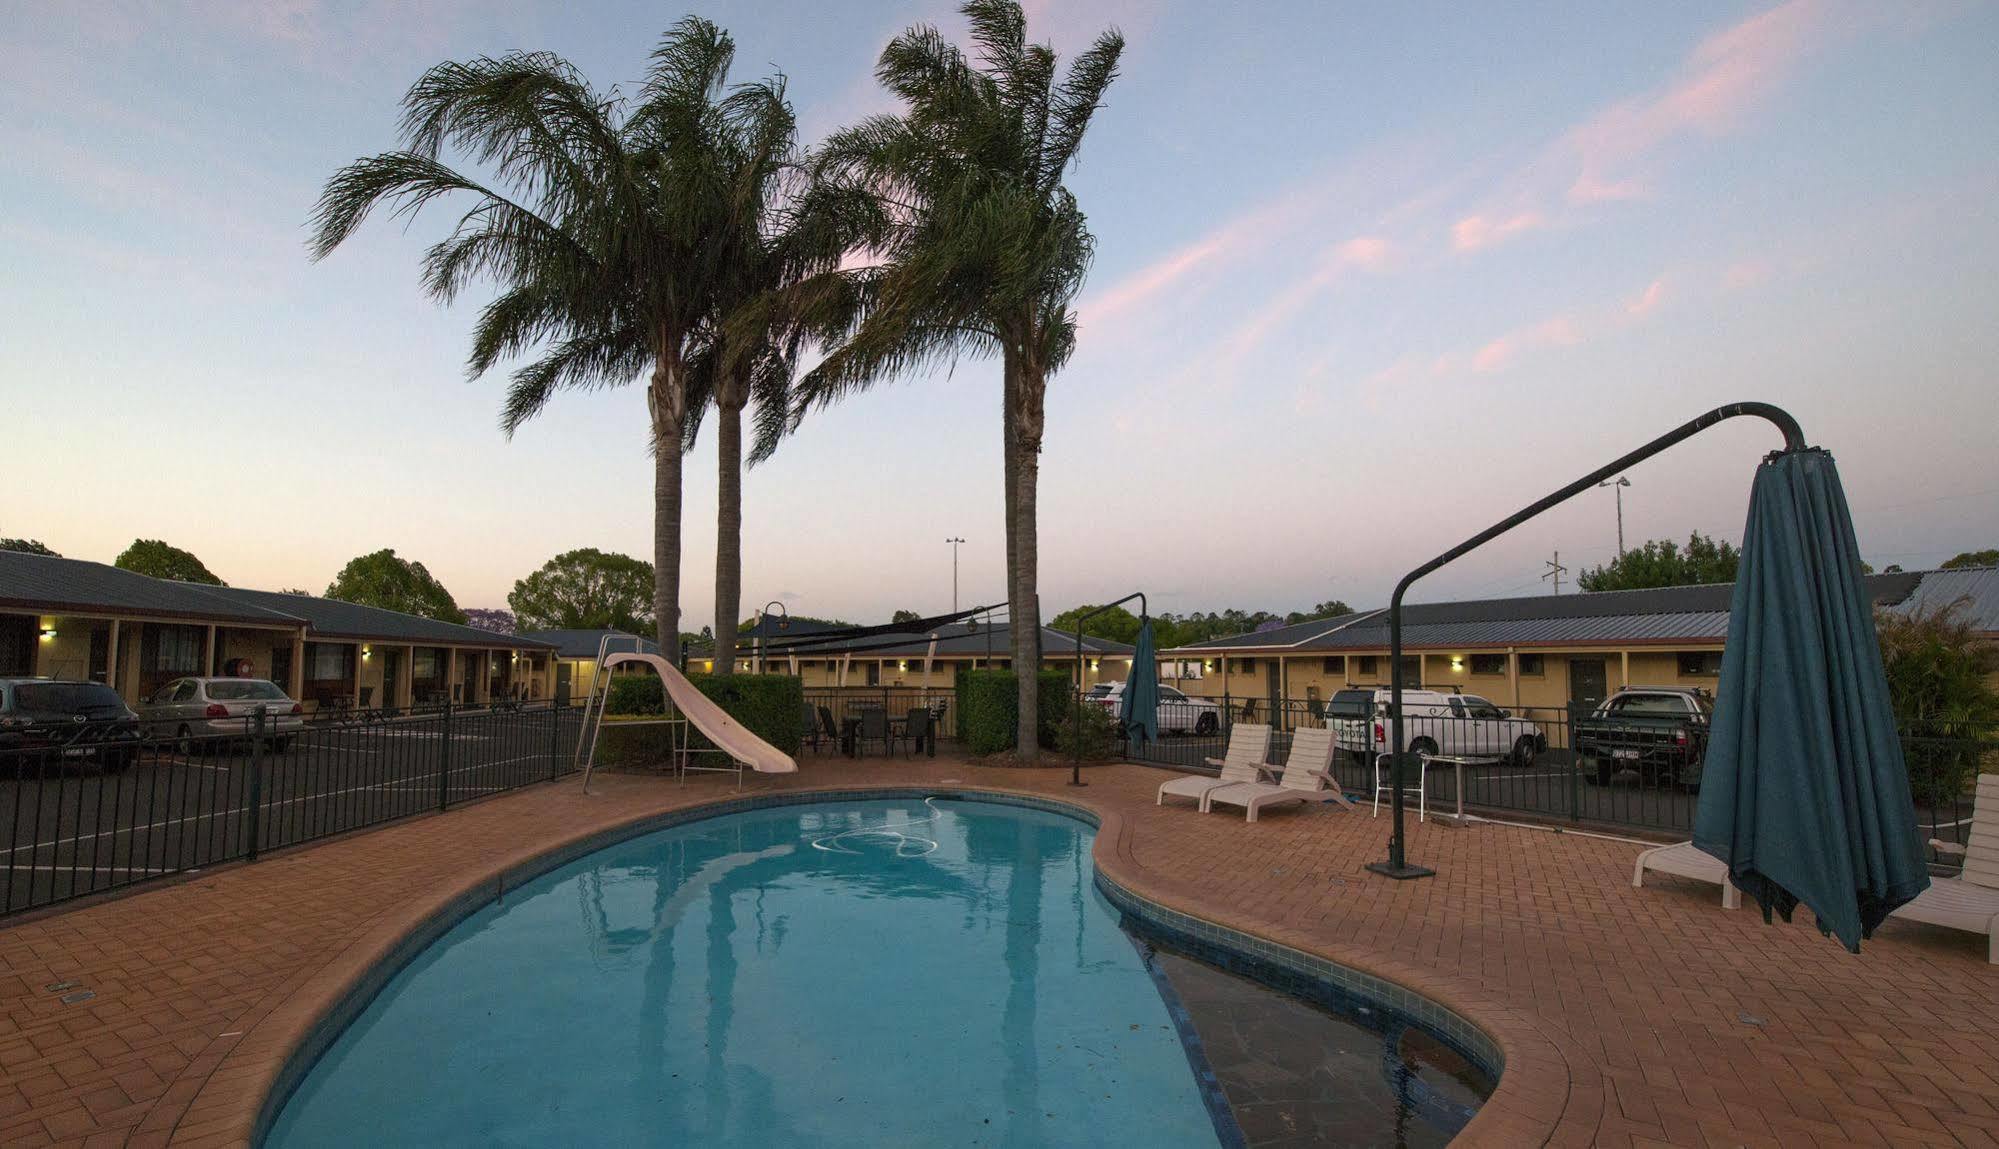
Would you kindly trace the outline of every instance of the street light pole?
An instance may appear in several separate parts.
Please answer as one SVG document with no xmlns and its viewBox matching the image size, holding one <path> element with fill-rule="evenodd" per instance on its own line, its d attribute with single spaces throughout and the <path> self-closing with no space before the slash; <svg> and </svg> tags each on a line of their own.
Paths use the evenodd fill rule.
<svg viewBox="0 0 1999 1149">
<path fill-rule="evenodd" d="M 959 601 L 959 545 L 967 541 L 960 537 L 950 537 L 943 541 L 953 546 L 952 611 L 955 615 L 958 611 Z"/>
<path fill-rule="evenodd" d="M 1622 490 L 1632 485 L 1627 477 L 1620 476 L 1616 479 L 1599 483 L 1598 488 L 1609 487 L 1614 488 L 1616 501 L 1617 541 L 1618 554 L 1620 558 L 1625 554 L 1624 533 L 1622 515 Z"/>
<path fill-rule="evenodd" d="M 780 620 L 778 624 L 780 629 L 788 629 L 788 610 L 780 600 L 772 600 L 759 609 L 758 618 L 756 652 L 756 673 L 762 676 L 767 670 L 764 652 L 767 639 L 767 623 L 771 613 L 771 608 L 776 608 L 776 613 Z"/>
</svg>

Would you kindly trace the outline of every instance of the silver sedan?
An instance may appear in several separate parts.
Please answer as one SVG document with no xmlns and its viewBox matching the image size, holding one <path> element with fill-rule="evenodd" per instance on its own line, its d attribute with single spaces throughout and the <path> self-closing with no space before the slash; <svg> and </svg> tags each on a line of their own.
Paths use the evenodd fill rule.
<svg viewBox="0 0 1999 1149">
<path fill-rule="evenodd" d="M 265 728 L 271 749 L 283 751 L 290 735 L 303 728 L 302 707 L 273 682 L 259 679 L 224 677 L 189 677 L 170 681 L 139 703 L 138 710 L 153 737 L 170 737 L 182 752 L 192 751 L 196 744 L 250 736 L 258 707 L 265 708 Z"/>
</svg>

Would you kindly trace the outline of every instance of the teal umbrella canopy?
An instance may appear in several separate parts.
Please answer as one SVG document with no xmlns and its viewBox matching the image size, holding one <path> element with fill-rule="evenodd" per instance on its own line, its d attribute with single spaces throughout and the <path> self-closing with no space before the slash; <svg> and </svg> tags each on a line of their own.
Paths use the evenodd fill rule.
<svg viewBox="0 0 1999 1149">
<path fill-rule="evenodd" d="M 1150 618 L 1144 616 L 1136 639 L 1131 668 L 1121 699 L 1120 719 L 1126 730 L 1151 742 L 1158 741 L 1157 715 L 1159 698 L 1153 628 Z"/>
<path fill-rule="evenodd" d="M 1894 910 L 1929 885 L 1909 782 L 1847 503 L 1831 455 L 1814 448 L 1777 453 L 1760 465 L 1754 481 L 1696 815 L 1695 846 L 1727 863 L 1734 883 L 1787 921 L 1800 902 L 1814 910 L 1819 927 L 1853 951 Z"/>
</svg>

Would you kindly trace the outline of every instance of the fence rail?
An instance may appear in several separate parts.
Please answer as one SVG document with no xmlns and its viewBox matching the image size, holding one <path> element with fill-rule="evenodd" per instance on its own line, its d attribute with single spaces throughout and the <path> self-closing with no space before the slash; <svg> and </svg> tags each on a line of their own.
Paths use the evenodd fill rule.
<svg viewBox="0 0 1999 1149">
<path fill-rule="evenodd" d="M 551 702 L 487 707 L 447 706 L 421 713 L 368 712 L 322 721 L 279 715 L 227 720 L 84 724 L 57 745 L 0 744 L 0 916 L 291 846 L 555 778 L 570 770 L 581 710 Z"/>
<path fill-rule="evenodd" d="M 814 719 L 806 731 L 808 744 L 823 748 L 829 739 L 837 739 L 847 720 L 859 718 L 864 711 L 880 710 L 895 718 L 905 717 L 912 710 L 929 709 L 938 738 L 954 741 L 958 736 L 958 709 L 953 687 L 931 688 L 900 686 L 864 686 L 860 687 L 806 688 L 804 692 L 805 707 Z"/>
<path fill-rule="evenodd" d="M 1461 776 L 1464 806 L 1484 813 L 1690 835 L 1707 741 L 1705 722 L 1626 724 L 1569 708 L 1472 708 L 1456 714 L 1405 714 L 1405 749 L 1433 759 L 1424 773 L 1426 802 L 1432 810 L 1455 807 Z M 1257 698 L 1161 703 L 1159 742 L 1127 741 L 1124 752 L 1133 761 L 1213 773 L 1206 760 L 1222 758 L 1231 728 L 1240 721 L 1267 723 L 1274 728 L 1269 762 L 1283 763 L 1295 729 L 1331 725 L 1336 731 L 1333 774 L 1348 791 L 1368 795 L 1376 789 L 1375 766 L 1387 746 L 1388 719 L 1379 713 L 1344 714 L 1320 701 Z M 1961 844 L 1968 836 L 1972 810 L 1971 788 L 1979 771 L 1999 772 L 1999 724 L 1933 723 L 1908 724 L 1900 731 L 1921 833 L 1927 838 Z"/>
</svg>

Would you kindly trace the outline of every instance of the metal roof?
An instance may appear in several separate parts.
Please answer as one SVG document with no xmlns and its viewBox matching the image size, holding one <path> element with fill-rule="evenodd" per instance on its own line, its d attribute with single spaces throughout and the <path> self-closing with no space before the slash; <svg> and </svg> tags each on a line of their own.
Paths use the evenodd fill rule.
<svg viewBox="0 0 1999 1149">
<path fill-rule="evenodd" d="M 219 597 L 301 618 L 308 624 L 308 638 L 316 636 L 429 644 L 433 643 L 489 648 L 548 649 L 552 644 L 514 635 L 507 635 L 390 610 L 315 596 L 234 588 L 212 587 L 203 589 Z"/>
<path fill-rule="evenodd" d="M 777 634 L 768 657 L 774 659 L 795 654 L 802 659 L 838 658 L 850 651 L 859 659 L 922 657 L 928 652 L 931 639 L 926 635 L 879 634 L 786 650 L 784 639 L 795 639 L 802 632 L 794 628 Z M 1011 657 L 1011 628 L 1005 623 L 986 624 L 958 622 L 936 627 L 938 657 L 985 657 L 989 649 L 994 659 Z M 1057 659 L 1074 656 L 1075 634 L 1041 627 L 1043 658 Z M 1135 651 L 1130 644 L 1084 635 L 1081 648 L 1087 657 L 1127 657 Z M 738 647 L 738 657 L 753 658 L 756 652 L 747 632 Z M 844 629 L 821 624 L 815 630 Z"/>
<path fill-rule="evenodd" d="M 0 609 L 15 607 L 39 613 L 124 613 L 238 624 L 295 628 L 305 624 L 304 618 L 260 604 L 218 597 L 216 587 L 158 579 L 99 563 L 0 550 Z"/>
<path fill-rule="evenodd" d="M 610 652 L 630 652 L 635 650 L 649 654 L 660 653 L 655 640 L 612 629 L 550 629 L 546 630 L 520 632 L 519 637 L 553 645 L 557 657 L 563 659 L 596 659 L 605 636 L 612 636 L 614 640 L 609 648 Z"/>
<path fill-rule="evenodd" d="M 1711 643 L 1725 640 L 1732 583 L 1636 590 L 1404 605 L 1403 644 L 1411 649 L 1626 644 Z M 1387 611 L 1378 610 L 1320 624 L 1341 623 L 1315 635 L 1306 632 L 1311 623 L 1162 651 L 1162 656 L 1232 652 L 1303 653 L 1387 649 L 1389 637 Z M 1876 606 L 1894 607 L 1905 602 L 1938 575 L 1970 574 L 1974 572 L 1901 572 L 1866 577 L 1869 593 Z M 1999 615 L 1999 579 L 1985 588 L 1986 609 Z M 1952 580 L 1951 588 L 1969 587 L 1969 580 Z"/>
<path fill-rule="evenodd" d="M 1921 581 L 1913 593 L 1889 609 L 1901 612 L 1929 611 L 1962 602 L 1963 617 L 1977 630 L 1987 634 L 1999 634 L 1999 568 L 1984 567 L 1921 572 Z"/>
</svg>

